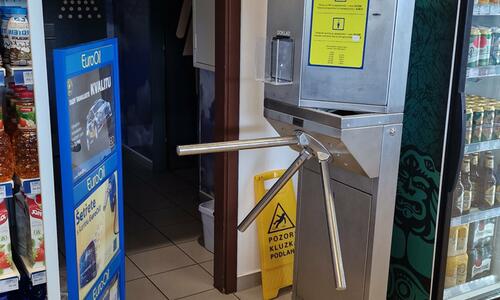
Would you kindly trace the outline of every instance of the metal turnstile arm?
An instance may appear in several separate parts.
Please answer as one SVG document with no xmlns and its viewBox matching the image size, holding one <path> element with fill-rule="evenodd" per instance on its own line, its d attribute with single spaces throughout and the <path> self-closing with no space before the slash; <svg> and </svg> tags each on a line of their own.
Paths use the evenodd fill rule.
<svg viewBox="0 0 500 300">
<path fill-rule="evenodd" d="M 313 156 L 307 150 L 303 150 L 299 156 L 285 172 L 275 183 L 239 225 L 237 229 L 241 232 L 244 232 L 271 201 L 294 175 L 297 173 L 307 160 L 308 160 Z"/>
<path fill-rule="evenodd" d="M 335 275 L 336 283 L 336 288 L 338 291 L 347 289 L 340 243 L 338 226 L 337 221 L 333 195 L 330 183 L 329 164 L 329 160 L 320 160 L 320 166 L 325 204 L 325 208 L 327 216 L 327 221 L 331 253 Z"/>
</svg>

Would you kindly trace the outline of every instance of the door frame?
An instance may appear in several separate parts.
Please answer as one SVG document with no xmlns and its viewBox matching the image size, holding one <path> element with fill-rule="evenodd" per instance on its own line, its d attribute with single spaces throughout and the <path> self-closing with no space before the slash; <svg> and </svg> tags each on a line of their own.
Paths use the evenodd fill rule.
<svg viewBox="0 0 500 300">
<path fill-rule="evenodd" d="M 215 129 L 214 136 L 216 141 L 239 140 L 240 84 L 240 39 L 241 17 L 241 0 L 215 0 L 215 82 Z M 223 293 L 234 293 L 237 289 L 237 248 L 238 188 L 238 152 L 216 154 L 215 162 L 215 227 L 214 286 Z"/>
</svg>

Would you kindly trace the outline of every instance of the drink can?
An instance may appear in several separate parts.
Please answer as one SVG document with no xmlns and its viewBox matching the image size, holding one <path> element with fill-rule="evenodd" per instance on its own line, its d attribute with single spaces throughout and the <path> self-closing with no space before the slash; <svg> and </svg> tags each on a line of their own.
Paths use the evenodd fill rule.
<svg viewBox="0 0 500 300">
<path fill-rule="evenodd" d="M 491 44 L 491 64 L 494 65 L 500 65 L 500 27 L 496 27 L 492 29 Z"/>
<path fill-rule="evenodd" d="M 466 127 L 465 132 L 465 144 L 471 144 L 472 140 L 472 135 L 473 131 L 472 127 Z M 499 130 L 499 135 L 500 133 L 500 127 L 498 128 Z"/>
<path fill-rule="evenodd" d="M 500 125 L 500 104 L 496 104 L 495 107 L 495 119 L 494 123 L 499 123 Z"/>
<path fill-rule="evenodd" d="M 489 105 L 485 105 L 484 108 L 483 125 L 493 126 L 495 119 L 495 106 Z"/>
<path fill-rule="evenodd" d="M 474 107 L 473 108 L 473 126 L 479 126 L 483 125 L 484 117 L 484 111 L 482 107 L 480 106 L 476 106 Z"/>
<path fill-rule="evenodd" d="M 490 28 L 485 27 L 480 29 L 481 35 L 480 41 L 479 56 L 479 66 L 486 66 L 490 64 L 491 49 L 492 41 L 492 32 L 491 28 Z"/>
<path fill-rule="evenodd" d="M 493 139 L 500 139 L 500 123 L 498 124 L 496 123 L 495 125 L 494 123 Z"/>
<path fill-rule="evenodd" d="M 481 141 L 489 141 L 493 139 L 493 133 L 494 129 L 493 125 L 484 125 L 482 126 Z"/>
<path fill-rule="evenodd" d="M 472 108 L 467 108 L 466 111 L 466 128 L 472 128 L 473 124 L 473 112 Z M 500 110 L 500 107 L 499 108 Z M 499 117 L 500 119 L 500 116 Z"/>
<path fill-rule="evenodd" d="M 482 134 L 482 125 L 474 125 L 472 128 L 472 132 L 471 143 L 477 143 L 481 142 Z"/>
<path fill-rule="evenodd" d="M 469 44 L 468 58 L 468 62 L 467 66 L 470 67 L 478 67 L 479 65 L 480 50 L 481 40 L 481 32 L 479 28 L 475 27 L 473 27 L 471 31 L 470 39 Z"/>
</svg>

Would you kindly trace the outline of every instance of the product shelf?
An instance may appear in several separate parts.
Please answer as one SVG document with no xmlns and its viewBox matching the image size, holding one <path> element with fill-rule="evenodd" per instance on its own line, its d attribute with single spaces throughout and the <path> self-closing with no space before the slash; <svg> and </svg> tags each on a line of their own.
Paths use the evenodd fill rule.
<svg viewBox="0 0 500 300">
<path fill-rule="evenodd" d="M 491 65 L 489 66 L 483 66 L 479 67 L 467 68 L 467 72 L 466 77 L 469 79 L 493 77 L 497 77 L 500 76 L 500 65 Z"/>
<path fill-rule="evenodd" d="M 491 275 L 486 277 L 453 287 L 445 289 L 444 292 L 443 298 L 448 300 L 455 299 L 470 299 L 484 294 L 495 290 L 500 288 L 500 284 L 497 279 L 497 276 Z"/>
<path fill-rule="evenodd" d="M 16 85 L 33 85 L 33 76 L 32 67 L 30 66 L 13 66 L 7 65 L 6 68 L 8 77 L 11 77 Z"/>
<path fill-rule="evenodd" d="M 489 141 L 486 141 L 477 143 L 469 144 L 465 146 L 465 154 L 469 154 L 474 153 L 488 151 L 496 150 L 500 149 L 500 140 L 493 140 Z"/>
<path fill-rule="evenodd" d="M 0 275 L 0 294 L 9 292 L 14 291 L 19 289 L 19 286 L 20 274 L 18 270 L 14 264 L 12 266 L 12 272 L 5 274 Z"/>
<path fill-rule="evenodd" d="M 31 267 L 27 257 L 20 255 L 17 256 L 21 259 L 19 260 L 22 264 L 22 267 L 30 279 L 33 286 L 44 284 L 47 282 L 46 273 L 46 267 L 44 266 L 37 266 Z"/>
<path fill-rule="evenodd" d="M 451 227 L 454 227 L 471 223 L 496 217 L 500 217 L 500 207 L 496 207 L 498 208 L 494 208 L 487 210 L 481 211 L 481 210 L 470 212 L 469 214 L 457 217 L 452 218 L 450 224 Z"/>
</svg>

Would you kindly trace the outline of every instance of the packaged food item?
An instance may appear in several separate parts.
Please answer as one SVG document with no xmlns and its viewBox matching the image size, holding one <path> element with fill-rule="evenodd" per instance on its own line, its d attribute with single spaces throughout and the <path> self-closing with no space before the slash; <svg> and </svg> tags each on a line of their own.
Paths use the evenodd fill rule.
<svg viewBox="0 0 500 300">
<path fill-rule="evenodd" d="M 492 43 L 492 32 L 491 28 L 485 27 L 484 27 L 480 29 L 481 33 L 481 40 L 479 52 L 479 66 L 486 66 L 490 64 L 491 49 Z"/>
<path fill-rule="evenodd" d="M 12 259 L 11 240 L 9 222 L 9 216 L 7 207 L 7 203 L 6 199 L 0 199 L 0 275 L 4 275 L 13 272 L 12 267 L 13 263 Z"/>
<path fill-rule="evenodd" d="M 479 65 L 479 56 L 481 40 L 481 33 L 480 29 L 476 27 L 472 27 L 470 37 L 469 43 L 468 62 L 467 66 L 472 68 L 480 66 Z"/>
<path fill-rule="evenodd" d="M 492 219 L 483 220 L 470 224 L 469 229 L 469 234 L 468 243 L 469 253 L 473 249 L 483 247 L 492 243 L 494 236 L 496 224 L 496 218 L 490 218 Z"/>
<path fill-rule="evenodd" d="M 23 13 L 20 10 L 18 14 L 13 14 L 10 18 L 7 25 L 7 30 L 9 42 L 9 60 L 11 65 L 16 66 L 22 66 L 31 65 L 32 61 L 31 53 L 30 36 L 30 31 L 28 19 L 25 8 Z"/>
<path fill-rule="evenodd" d="M 14 156 L 10 138 L 7 134 L 4 129 L 2 108 L 0 106 L 0 167 L 0 182 L 4 182 L 11 181 L 13 177 L 14 173 Z"/>
<path fill-rule="evenodd" d="M 473 249 L 469 254 L 469 265 L 468 272 L 467 281 L 470 281 L 482 278 L 491 275 L 492 266 L 493 262 L 492 258 L 493 254 L 493 249 L 491 245 L 485 247 Z"/>
<path fill-rule="evenodd" d="M 491 64 L 494 65 L 500 65 L 500 27 L 496 27 L 492 29 L 492 40 L 491 59 Z M 500 8 L 500 4 L 499 6 L 497 2 L 497 7 Z M 499 13 L 496 14 L 500 14 L 500 11 Z"/>
<path fill-rule="evenodd" d="M 28 260 L 32 267 L 40 267 L 45 265 L 44 231 L 43 224 L 42 199 L 40 195 L 33 195 L 18 193 L 15 198 L 16 231 L 17 233 L 17 251 Z"/>
<path fill-rule="evenodd" d="M 469 263 L 469 259 L 467 254 L 463 254 L 461 255 L 448 257 L 447 260 L 445 279 L 445 288 L 450 288 L 457 285 L 463 284 L 467 281 L 468 267 Z"/>
<path fill-rule="evenodd" d="M 27 13 L 26 8 L 5 6 L 7 7 L 3 7 L 2 13 L 1 26 L 1 32 L 3 44 L 2 46 L 3 54 L 2 52 L 3 60 L 4 64 L 10 64 L 10 58 L 11 40 L 9 37 L 8 25 L 11 18 L 14 17 L 26 17 Z"/>
<path fill-rule="evenodd" d="M 462 255 L 466 253 L 468 248 L 469 228 L 469 224 L 459 226 L 450 228 L 448 248 L 448 256 L 453 256 Z"/>
<path fill-rule="evenodd" d="M 36 126 L 36 119 L 34 102 L 30 101 L 20 102 L 16 103 L 16 109 L 18 120 L 18 128 L 13 137 L 13 143 L 15 147 L 15 172 L 18 177 L 22 179 L 26 179 L 39 178 L 38 148 Z"/>
</svg>

